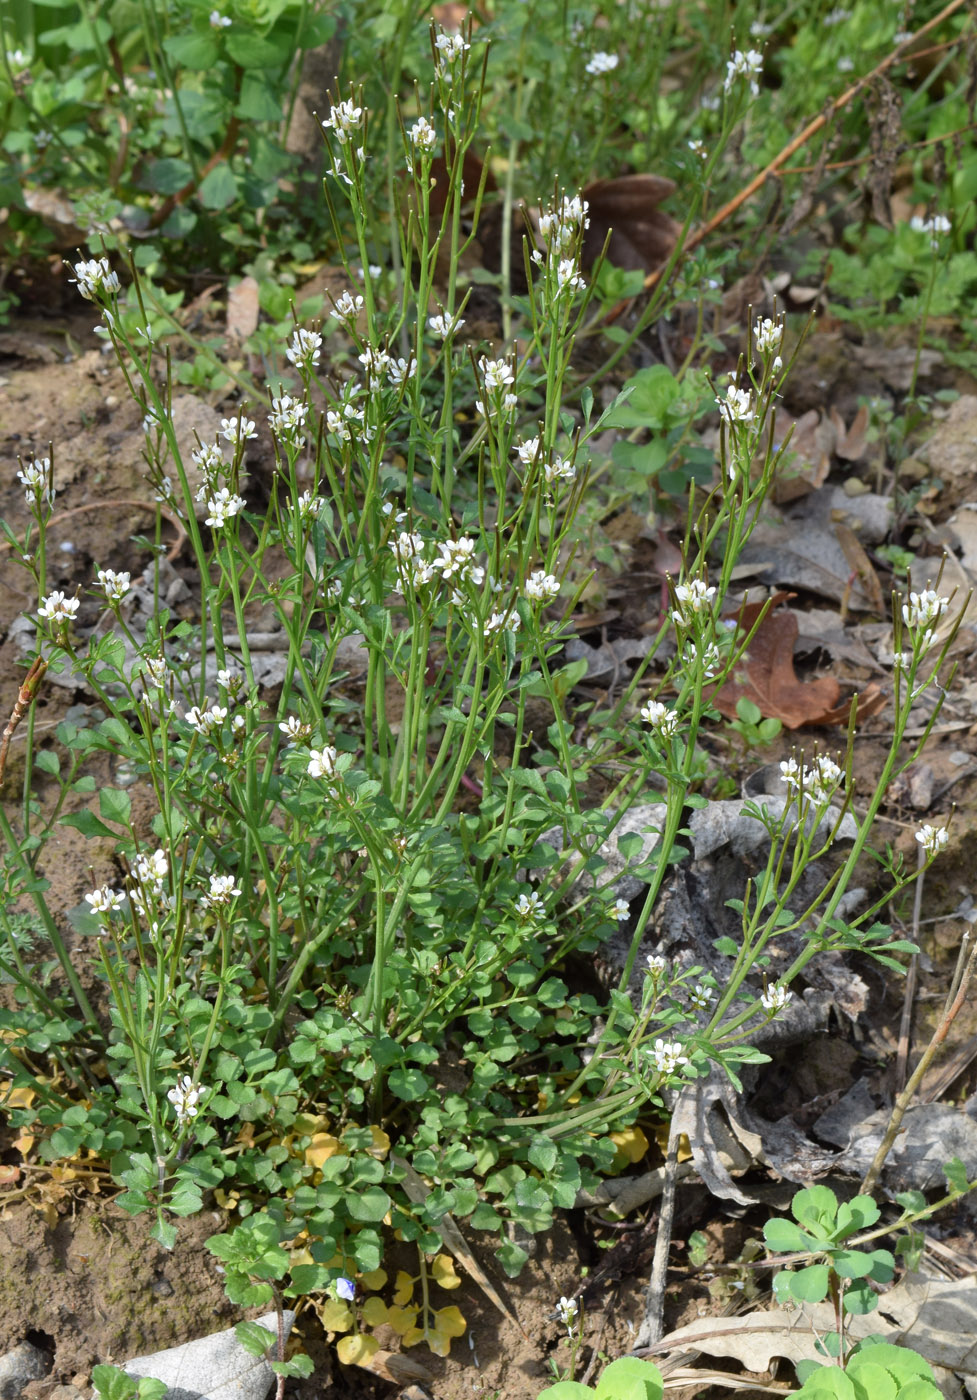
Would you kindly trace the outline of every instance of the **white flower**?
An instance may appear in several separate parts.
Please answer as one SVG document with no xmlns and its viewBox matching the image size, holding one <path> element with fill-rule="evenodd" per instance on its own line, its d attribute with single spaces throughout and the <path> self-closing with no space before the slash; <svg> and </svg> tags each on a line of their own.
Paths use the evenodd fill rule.
<svg viewBox="0 0 977 1400">
<path fill-rule="evenodd" d="M 589 227 L 589 204 L 578 195 L 571 197 L 563 194 L 556 207 L 539 216 L 538 223 L 540 234 L 548 246 L 558 256 L 576 241 L 581 231 Z"/>
<path fill-rule="evenodd" d="M 227 487 L 220 489 L 214 496 L 206 500 L 207 512 L 205 524 L 212 528 L 219 528 L 225 525 L 228 519 L 232 518 L 238 514 L 244 509 L 246 502 L 241 496 L 231 493 Z"/>
<path fill-rule="evenodd" d="M 122 892 L 112 890 L 108 886 L 103 886 L 85 895 L 85 901 L 89 903 L 93 914 L 102 915 L 109 914 L 121 908 L 125 898 Z"/>
<path fill-rule="evenodd" d="M 560 587 L 559 581 L 552 574 L 547 574 L 545 570 L 540 569 L 533 572 L 526 581 L 524 585 L 524 595 L 530 602 L 546 603 L 551 601 L 559 595 Z"/>
<path fill-rule="evenodd" d="M 411 356 L 406 360 L 402 357 L 395 360 L 391 358 L 387 366 L 387 376 L 391 385 L 398 388 L 408 379 L 415 375 L 417 367 L 415 356 Z"/>
<path fill-rule="evenodd" d="M 120 282 L 116 273 L 112 271 L 106 257 L 81 262 L 74 265 L 73 269 L 79 293 L 86 299 L 93 301 L 100 291 L 111 295 L 120 291 Z"/>
<path fill-rule="evenodd" d="M 504 630 L 514 633 L 518 631 L 521 625 L 521 620 L 517 612 L 513 609 L 507 613 L 493 612 L 484 625 L 484 636 L 489 637 Z"/>
<path fill-rule="evenodd" d="M 30 59 L 23 51 L 18 48 L 11 51 L 6 52 L 7 63 L 14 72 L 16 74 L 28 68 L 30 64 Z"/>
<path fill-rule="evenodd" d="M 657 981 L 664 975 L 667 964 L 666 960 L 663 956 L 657 955 L 648 955 L 646 959 L 648 970 L 648 974 L 653 980 Z"/>
<path fill-rule="evenodd" d="M 163 884 L 169 872 L 169 863 L 166 854 L 162 848 L 159 848 L 150 856 L 140 854 L 136 859 L 135 874 L 137 879 L 140 884 L 159 887 Z"/>
<path fill-rule="evenodd" d="M 228 693 L 232 697 L 236 697 L 242 687 L 244 679 L 243 675 L 226 669 L 219 669 L 217 673 L 217 681 Z"/>
<path fill-rule="evenodd" d="M 219 729 L 227 718 L 228 712 L 227 707 L 215 705 L 207 709 L 202 710 L 197 706 L 191 707 L 184 716 L 185 721 L 204 738 L 208 737 L 215 729 Z"/>
<path fill-rule="evenodd" d="M 792 757 L 780 763 L 781 780 L 786 784 L 789 791 L 800 786 L 802 774 L 797 758 Z"/>
<path fill-rule="evenodd" d="M 579 1315 L 579 1307 L 576 1299 L 561 1296 L 557 1308 L 558 1319 L 567 1328 L 568 1332 L 572 1337 Z"/>
<path fill-rule="evenodd" d="M 698 139 L 690 139 L 687 144 L 689 149 L 695 157 L 701 160 L 706 160 L 708 155 L 707 149 L 702 141 Z"/>
<path fill-rule="evenodd" d="M 525 920 L 542 918 L 545 914 L 545 905 L 539 894 L 535 890 L 528 893 L 520 894 L 516 903 L 516 911 L 520 918 Z"/>
<path fill-rule="evenodd" d="M 672 737 L 678 730 L 678 714 L 661 702 L 652 700 L 645 704 L 639 711 L 640 718 L 660 733 L 662 737 L 667 738 Z"/>
<path fill-rule="evenodd" d="M 938 594 L 933 589 L 926 589 L 920 592 L 909 592 L 909 602 L 902 605 L 902 616 L 906 625 L 923 633 L 932 630 L 941 616 L 946 613 L 949 606 L 949 599 Z"/>
<path fill-rule="evenodd" d="M 465 324 L 464 319 L 444 313 L 440 313 L 428 319 L 428 328 L 441 339 L 446 339 L 453 334 Z"/>
<path fill-rule="evenodd" d="M 215 480 L 220 478 L 228 468 L 220 445 L 216 441 L 202 446 L 191 453 L 191 461 L 210 479 Z"/>
<path fill-rule="evenodd" d="M 656 1039 L 653 1050 L 653 1056 L 657 1070 L 664 1074 L 671 1074 L 676 1069 L 689 1063 L 688 1057 L 682 1054 L 682 1045 L 678 1042 L 670 1042 L 660 1039 Z"/>
<path fill-rule="evenodd" d="M 435 129 L 425 117 L 421 116 L 410 129 L 409 136 L 412 145 L 421 152 L 432 152 L 437 141 L 437 134 Z"/>
<path fill-rule="evenodd" d="M 755 417 L 752 399 L 748 390 L 740 390 L 733 386 L 728 386 L 725 399 L 716 399 L 721 417 L 728 425 L 732 426 L 738 423 L 751 423 Z"/>
<path fill-rule="evenodd" d="M 948 830 L 944 827 L 935 827 L 929 824 L 924 824 L 915 834 L 915 838 L 927 856 L 934 856 L 947 847 L 949 840 Z"/>
<path fill-rule="evenodd" d="M 331 106 L 329 117 L 322 122 L 323 128 L 334 130 L 339 141 L 344 143 L 349 140 L 353 132 L 361 128 L 364 121 L 364 108 L 355 105 L 353 99 L 348 99 Z"/>
<path fill-rule="evenodd" d="M 390 356 L 386 351 L 378 350 L 368 345 L 365 350 L 358 358 L 360 362 L 364 367 L 369 381 L 377 378 L 388 369 L 392 362 Z"/>
<path fill-rule="evenodd" d="M 317 519 L 326 503 L 323 497 L 313 495 L 307 488 L 298 499 L 297 505 L 300 519 L 305 526 L 313 520 Z"/>
<path fill-rule="evenodd" d="M 579 274 L 577 261 L 569 258 L 560 260 L 557 266 L 556 273 L 557 288 L 559 292 L 567 291 L 586 290 L 586 280 Z"/>
<path fill-rule="evenodd" d="M 843 775 L 842 768 L 827 755 L 819 754 L 814 757 L 813 768 L 804 770 L 804 787 L 815 801 L 823 801 L 829 797 L 837 786 Z"/>
<path fill-rule="evenodd" d="M 219 10 L 215 9 L 210 12 L 209 18 L 209 22 L 212 28 L 219 29 L 230 27 L 232 23 L 231 17 L 222 14 Z"/>
<path fill-rule="evenodd" d="M 131 574 L 126 571 L 121 572 L 99 569 L 97 573 L 97 582 L 109 602 L 120 601 L 131 588 Z"/>
<path fill-rule="evenodd" d="M 620 62 L 618 55 L 602 51 L 596 51 L 587 64 L 585 71 L 591 75 L 603 75 L 616 69 Z"/>
<path fill-rule="evenodd" d="M 490 360 L 484 356 L 479 359 L 479 369 L 482 375 L 484 385 L 486 392 L 494 392 L 506 388 L 514 382 L 514 373 L 509 363 L 503 359 Z"/>
<path fill-rule="evenodd" d="M 311 736 L 311 725 L 304 723 L 296 716 L 289 716 L 283 721 L 279 722 L 278 728 L 287 738 L 288 746 L 297 745 L 308 740 Z"/>
<path fill-rule="evenodd" d="M 322 341 L 322 337 L 319 333 L 301 328 L 297 328 L 293 334 L 286 350 L 286 357 L 292 365 L 308 368 L 318 364 Z"/>
<path fill-rule="evenodd" d="M 672 620 L 680 626 L 687 626 L 698 615 L 711 610 L 713 599 L 716 593 L 715 587 L 709 587 L 701 578 L 693 578 L 688 582 L 675 586 L 675 600 L 679 607 L 672 614 Z"/>
<path fill-rule="evenodd" d="M 434 561 L 433 567 L 440 569 L 445 580 L 456 576 L 460 580 L 468 579 L 478 586 L 484 580 L 484 569 L 474 565 L 476 541 L 467 537 L 462 537 L 456 540 L 437 544 L 442 558 Z"/>
<path fill-rule="evenodd" d="M 365 303 L 362 295 L 353 296 L 349 291 L 344 291 L 335 304 L 336 315 L 345 320 L 352 320 L 363 308 Z"/>
<path fill-rule="evenodd" d="M 623 922 L 629 919 L 630 915 L 630 907 L 627 900 L 618 897 L 611 906 L 610 912 L 617 921 Z"/>
<path fill-rule="evenodd" d="M 300 439 L 305 423 L 308 409 L 306 404 L 293 398 L 289 395 L 285 394 L 272 400 L 273 411 L 268 420 L 270 427 L 277 437 L 287 440 Z"/>
<path fill-rule="evenodd" d="M 230 901 L 241 894 L 241 889 L 236 886 L 234 877 L 230 875 L 211 875 L 209 892 L 201 897 L 200 904 L 206 908 L 229 905 Z"/>
<path fill-rule="evenodd" d="M 538 455 L 540 447 L 540 437 L 535 437 L 516 444 L 514 450 L 523 466 L 528 466 L 532 464 Z"/>
<path fill-rule="evenodd" d="M 761 997 L 761 1004 L 767 1011 L 775 1012 L 785 1009 L 793 998 L 793 993 L 779 982 L 765 989 Z"/>
<path fill-rule="evenodd" d="M 221 433 L 225 441 L 234 445 L 257 437 L 256 425 L 254 421 L 242 416 L 236 419 L 221 419 Z"/>
<path fill-rule="evenodd" d="M 202 1092 L 201 1088 L 194 1087 L 191 1076 L 185 1075 L 177 1081 L 176 1086 L 168 1091 L 167 1098 L 175 1108 L 178 1123 L 182 1125 L 193 1119 L 198 1113 L 198 1102 Z"/>
<path fill-rule="evenodd" d="M 762 320 L 758 318 L 754 326 L 754 344 L 758 353 L 765 354 L 779 350 L 783 334 L 783 322 L 776 322 L 768 318 Z"/>
<path fill-rule="evenodd" d="M 143 657 L 141 673 L 145 683 L 156 688 L 162 688 L 165 682 L 167 674 L 167 666 L 164 658 Z"/>
<path fill-rule="evenodd" d="M 339 776 L 336 766 L 339 752 L 332 746 L 327 746 L 320 750 L 310 750 L 307 771 L 308 775 L 315 778 L 324 778 L 328 780 L 336 780 Z"/>
<path fill-rule="evenodd" d="M 62 591 L 55 591 L 42 599 L 38 608 L 38 616 L 43 619 L 62 624 L 72 621 L 77 615 L 80 604 L 78 598 L 70 599 Z"/>
<path fill-rule="evenodd" d="M 30 507 L 42 502 L 49 507 L 53 506 L 56 493 L 52 485 L 51 462 L 49 456 L 39 459 L 32 459 L 17 475 L 24 487 L 26 502 Z"/>
<path fill-rule="evenodd" d="M 388 548 L 393 552 L 398 563 L 403 563 L 420 554 L 424 548 L 424 540 L 418 533 L 402 532 L 397 537 L 388 542 Z"/>
<path fill-rule="evenodd" d="M 445 64 L 452 64 L 466 51 L 470 50 L 470 45 L 466 42 L 461 34 L 449 34 L 442 32 L 435 35 L 435 48 L 437 52 L 437 67 L 440 72 Z"/>
<path fill-rule="evenodd" d="M 750 50 L 745 53 L 737 49 L 727 63 L 727 73 L 724 82 L 724 91 L 729 94 L 737 77 L 742 75 L 748 77 L 751 95 L 755 97 L 759 91 L 757 79 L 762 72 L 762 54 L 755 50 Z"/>
<path fill-rule="evenodd" d="M 576 469 L 574 465 L 557 455 L 551 462 L 544 464 L 543 473 L 546 484 L 551 487 L 557 484 L 572 482 L 576 476 Z"/>
<path fill-rule="evenodd" d="M 701 983 L 697 983 L 695 987 L 688 993 L 690 1002 L 698 1009 L 707 1009 L 715 995 L 714 991 Z"/>
</svg>

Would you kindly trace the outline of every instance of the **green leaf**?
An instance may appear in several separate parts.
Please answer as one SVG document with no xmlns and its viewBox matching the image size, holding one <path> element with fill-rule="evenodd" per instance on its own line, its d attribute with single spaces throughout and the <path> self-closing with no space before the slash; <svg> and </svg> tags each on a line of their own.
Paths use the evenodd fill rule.
<svg viewBox="0 0 977 1400">
<path fill-rule="evenodd" d="M 605 1368 L 596 1387 L 595 1400 L 661 1400 L 664 1390 L 662 1377 L 656 1366 L 649 1362 L 635 1357 L 625 1356 L 614 1361 Z"/>
<path fill-rule="evenodd" d="M 543 1135 L 537 1135 L 530 1145 L 528 1152 L 528 1158 L 531 1164 L 545 1172 L 550 1172 L 555 1165 L 559 1154 L 555 1143 L 549 1138 Z"/>
<path fill-rule="evenodd" d="M 431 1080 L 418 1069 L 401 1066 L 391 1072 L 387 1082 L 392 1093 L 402 1100 L 409 1102 L 417 1101 L 423 1098 L 431 1087 Z"/>
<path fill-rule="evenodd" d="M 163 47 L 169 58 L 178 66 L 197 71 L 204 71 L 213 68 L 217 62 L 220 52 L 218 44 L 212 35 L 204 33 L 172 36 L 163 41 Z"/>
<path fill-rule="evenodd" d="M 955 1157 L 945 1164 L 942 1169 L 945 1177 L 952 1191 L 960 1193 L 968 1192 L 969 1186 L 966 1167 L 960 1159 Z"/>
<path fill-rule="evenodd" d="M 233 61 L 246 70 L 276 67 L 285 63 L 290 56 L 290 44 L 285 40 L 273 41 L 251 32 L 233 29 L 226 38 L 227 50 Z"/>
<path fill-rule="evenodd" d="M 150 163 L 145 178 L 145 183 L 153 192 L 164 195 L 174 194 L 190 184 L 193 178 L 193 170 L 189 163 L 181 158 L 165 157 Z"/>
<path fill-rule="evenodd" d="M 359 1222 L 376 1223 L 382 1222 L 391 1205 L 391 1198 L 378 1186 L 372 1185 L 362 1190 L 350 1193 L 345 1202 L 348 1213 L 352 1219 Z"/>
<path fill-rule="evenodd" d="M 74 828 L 88 839 L 101 838 L 107 838 L 113 841 L 118 840 L 118 833 L 114 831 L 97 818 L 94 813 L 86 810 L 76 813 L 64 815 L 59 819 L 62 825 Z"/>
<path fill-rule="evenodd" d="M 789 1290 L 792 1297 L 799 1301 L 814 1303 L 822 1301 L 827 1295 L 829 1286 L 829 1271 L 827 1265 L 818 1264 L 808 1266 L 788 1275 L 789 1279 Z"/>
<path fill-rule="evenodd" d="M 579 1382 L 570 1380 L 563 1380 L 539 1392 L 538 1400 L 593 1400 L 594 1392 L 587 1386 Z"/>
<path fill-rule="evenodd" d="M 272 1346 L 276 1345 L 277 1339 L 274 1333 L 254 1321 L 244 1321 L 236 1325 L 234 1330 L 236 1338 L 249 1354 L 257 1358 L 263 1357 Z"/>
<path fill-rule="evenodd" d="M 111 821 L 124 826 L 128 826 L 131 810 L 131 797 L 126 791 L 109 788 L 102 788 L 99 795 L 99 808 L 102 818 L 107 821 Z"/>
<path fill-rule="evenodd" d="M 807 1249 L 807 1238 L 797 1225 L 783 1218 L 777 1217 L 767 1221 L 762 1230 L 767 1248 L 774 1252 L 795 1253 Z"/>
<path fill-rule="evenodd" d="M 201 183 L 197 191 L 197 197 L 204 208 L 215 210 L 225 209 L 237 198 L 238 190 L 237 181 L 227 162 L 220 162 L 209 173 Z"/>
</svg>

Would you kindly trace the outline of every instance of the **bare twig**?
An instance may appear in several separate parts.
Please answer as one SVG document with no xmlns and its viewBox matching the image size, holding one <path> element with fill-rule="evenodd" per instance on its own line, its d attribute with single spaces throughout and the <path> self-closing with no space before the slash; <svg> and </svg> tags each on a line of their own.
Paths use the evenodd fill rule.
<svg viewBox="0 0 977 1400">
<path fill-rule="evenodd" d="M 665 1165 L 665 1172 L 655 1250 L 649 1282 L 645 1296 L 645 1314 L 636 1338 L 633 1351 L 652 1346 L 660 1340 L 663 1334 L 663 1318 L 665 1289 L 674 1215 L 676 1173 L 680 1133 L 672 1127 L 669 1136 Z"/>
<path fill-rule="evenodd" d="M 39 687 L 49 663 L 38 656 L 32 663 L 19 690 L 18 697 L 10 717 L 0 740 L 0 786 L 2 786 L 10 743 L 15 731 L 24 715 L 36 696 Z"/>
<path fill-rule="evenodd" d="M 918 968 L 918 954 L 912 954 L 907 971 L 897 1054 L 894 1070 L 893 1090 L 895 1094 L 902 1092 L 906 1082 L 912 1022 L 912 1013 L 916 992 Z M 920 844 L 917 849 L 918 853 L 918 868 L 913 909 L 911 938 L 914 943 L 918 942 L 926 861 L 926 852 Z"/>
<path fill-rule="evenodd" d="M 895 1140 L 905 1114 L 925 1073 L 949 1032 L 952 1024 L 964 1004 L 977 963 L 977 945 L 968 926 L 963 935 L 957 969 L 943 1013 L 930 1041 L 919 1062 L 893 1106 L 888 1125 L 877 1153 L 860 1187 L 860 1194 L 870 1194 L 878 1180 L 883 1166 Z"/>
</svg>

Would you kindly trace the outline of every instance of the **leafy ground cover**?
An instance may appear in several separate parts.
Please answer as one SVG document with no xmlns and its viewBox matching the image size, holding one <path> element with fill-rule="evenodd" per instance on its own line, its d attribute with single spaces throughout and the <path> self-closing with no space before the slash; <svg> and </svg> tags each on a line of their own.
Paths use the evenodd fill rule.
<svg viewBox="0 0 977 1400">
<path fill-rule="evenodd" d="M 663 1328 L 767 1286 L 755 1252 L 793 1250 L 774 1302 L 833 1308 L 818 1350 L 717 1353 L 818 1394 L 933 1394 L 932 1347 L 923 1321 L 901 1353 L 856 1326 L 895 1277 L 897 1253 L 860 1245 L 895 1230 L 902 1270 L 925 1259 L 920 1223 L 965 1211 L 977 1157 L 966 1130 L 967 1051 L 939 1070 L 935 1053 L 968 1026 L 969 906 L 955 884 L 971 833 L 947 795 L 972 783 L 972 481 L 973 95 L 969 18 L 956 3 L 903 15 L 866 7 L 778 16 L 700 6 L 576 11 L 505 5 L 471 15 L 409 7 L 17 11 L 4 18 L 7 309 L 9 478 L 2 501 L 10 695 L 2 741 L 4 1191 L 27 1205 L 10 1249 L 33 1250 L 79 1198 L 110 1197 L 106 1228 L 152 1253 L 151 1294 L 191 1239 L 222 1273 L 205 1318 L 298 1307 L 293 1349 L 274 1363 L 290 1394 L 418 1381 L 444 1399 L 472 1385 L 507 1396 L 660 1392 L 660 1376 L 707 1394 L 712 1373 L 677 1370 Z M 57 1379 L 184 1336 L 187 1300 L 150 1319 L 111 1285 L 108 1355 L 29 1322 L 37 1301 L 11 1288 L 11 1343 L 34 1329 L 57 1350 Z M 326 62 L 339 74 L 318 104 L 309 145 L 309 89 Z M 776 1307 L 755 1309 L 740 1335 L 787 1328 Z M 684 1336 L 686 1349 L 717 1355 L 710 1323 Z M 923 893 L 949 917 L 928 933 Z M 908 969 L 902 1029 L 888 1024 Z M 919 1113 L 921 1091 L 951 1118 Z"/>
</svg>

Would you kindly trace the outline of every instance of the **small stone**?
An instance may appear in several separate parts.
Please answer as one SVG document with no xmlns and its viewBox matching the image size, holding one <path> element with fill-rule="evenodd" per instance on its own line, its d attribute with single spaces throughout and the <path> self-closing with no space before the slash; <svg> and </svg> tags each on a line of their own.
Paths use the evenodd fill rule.
<svg viewBox="0 0 977 1400">
<path fill-rule="evenodd" d="M 29 1342 L 25 1340 L 0 1357 L 0 1400 L 17 1400 L 28 1382 L 45 1376 L 50 1368 L 50 1361 L 46 1354 Z"/>
</svg>

